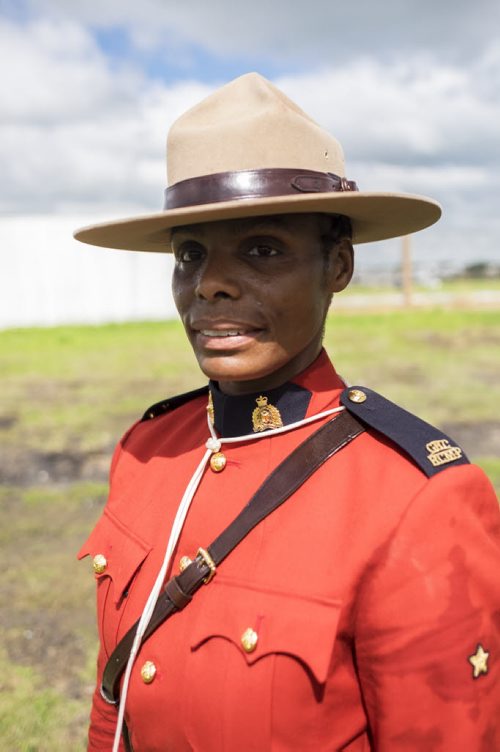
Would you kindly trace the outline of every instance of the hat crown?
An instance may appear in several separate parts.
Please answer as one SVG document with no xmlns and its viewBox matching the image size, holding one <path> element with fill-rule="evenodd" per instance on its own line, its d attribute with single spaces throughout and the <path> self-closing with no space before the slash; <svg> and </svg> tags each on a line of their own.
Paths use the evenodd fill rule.
<svg viewBox="0 0 500 752">
<path fill-rule="evenodd" d="M 429 198 L 402 194 L 358 191 L 355 180 L 346 180 L 342 148 L 337 140 L 325 131 L 278 89 L 260 75 L 251 73 L 240 77 L 213 93 L 178 119 L 170 129 L 167 145 L 168 186 L 165 192 L 164 211 L 143 217 L 136 217 L 80 229 L 74 234 L 77 239 L 97 245 L 123 249 L 168 252 L 171 248 L 169 241 L 172 228 L 184 225 L 276 214 L 320 212 L 346 215 L 351 221 L 353 243 L 363 243 L 408 234 L 424 228 L 437 221 L 441 213 L 439 205 Z"/>
<path fill-rule="evenodd" d="M 216 173 L 269 168 L 292 168 L 334 173 L 345 177 L 343 150 L 338 141 L 325 131 L 282 92 L 257 73 L 249 73 L 238 78 L 219 89 L 182 115 L 171 127 L 167 142 L 167 163 L 168 185 L 193 178 Z"/>
</svg>

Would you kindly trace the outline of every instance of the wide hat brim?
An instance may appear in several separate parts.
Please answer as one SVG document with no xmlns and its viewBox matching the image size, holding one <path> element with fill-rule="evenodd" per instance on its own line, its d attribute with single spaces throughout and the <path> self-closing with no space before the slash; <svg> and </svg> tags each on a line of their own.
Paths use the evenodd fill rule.
<svg viewBox="0 0 500 752">
<path fill-rule="evenodd" d="M 372 242 L 407 235 L 423 229 L 435 223 L 441 215 L 441 206 L 432 199 L 418 195 L 375 192 L 342 192 L 334 193 L 321 193 L 266 197 L 254 199 L 240 199 L 180 208 L 109 222 L 96 224 L 78 229 L 73 235 L 77 240 L 93 245 L 116 249 L 155 252 L 171 252 L 170 241 L 172 228 L 186 225 L 276 214 L 301 213 L 311 213 L 341 214 L 350 218 L 353 232 L 353 244 Z"/>
</svg>

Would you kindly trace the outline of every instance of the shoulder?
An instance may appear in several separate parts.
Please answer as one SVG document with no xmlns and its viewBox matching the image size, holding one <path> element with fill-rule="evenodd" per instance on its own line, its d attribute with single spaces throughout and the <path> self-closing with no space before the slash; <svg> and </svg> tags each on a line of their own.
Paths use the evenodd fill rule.
<svg viewBox="0 0 500 752">
<path fill-rule="evenodd" d="M 440 430 L 397 405 L 376 392 L 363 386 L 351 386 L 342 392 L 340 399 L 342 405 L 371 431 L 387 439 L 413 462 L 429 478 L 450 467 L 469 464 L 466 454 L 452 439 Z"/>
<path fill-rule="evenodd" d="M 200 413 L 205 411 L 208 390 L 207 386 L 181 394 L 167 398 L 151 405 L 137 421 L 130 426 L 120 439 L 114 453 L 111 466 L 112 476 L 124 449 L 130 454 L 132 452 L 143 460 L 158 451 L 165 441 L 179 441 L 179 433 L 185 436 L 187 431 L 192 436 L 193 421 L 198 425 Z M 170 421 L 166 427 L 165 420 L 169 421 L 169 415 L 175 416 L 174 422 Z"/>
<path fill-rule="evenodd" d="M 175 410 L 182 406 L 191 402 L 199 397 L 206 397 L 208 394 L 208 385 L 194 390 L 162 400 L 150 406 L 143 415 L 139 423 L 153 419 L 166 414 Z"/>
</svg>

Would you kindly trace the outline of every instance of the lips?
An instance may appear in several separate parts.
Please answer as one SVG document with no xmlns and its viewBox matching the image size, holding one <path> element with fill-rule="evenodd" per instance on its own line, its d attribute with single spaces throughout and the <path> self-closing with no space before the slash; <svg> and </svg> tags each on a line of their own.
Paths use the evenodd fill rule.
<svg viewBox="0 0 500 752">
<path fill-rule="evenodd" d="M 193 319 L 189 322 L 189 328 L 196 333 L 200 333 L 204 335 L 218 337 L 242 335 L 264 329 L 263 322 L 259 322 L 248 320 L 227 318 L 208 318 L 201 317 Z"/>
<path fill-rule="evenodd" d="M 217 351 L 226 350 L 233 350 L 243 348 L 247 346 L 262 334 L 263 328 L 252 322 L 245 322 L 230 320 L 219 320 L 201 319 L 195 321 L 191 324 L 190 328 L 200 347 L 206 350 L 213 350 Z"/>
</svg>

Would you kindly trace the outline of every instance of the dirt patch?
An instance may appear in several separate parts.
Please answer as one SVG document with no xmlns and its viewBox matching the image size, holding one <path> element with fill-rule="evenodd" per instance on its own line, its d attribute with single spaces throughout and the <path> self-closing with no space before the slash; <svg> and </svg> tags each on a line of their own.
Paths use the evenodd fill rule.
<svg viewBox="0 0 500 752">
<path fill-rule="evenodd" d="M 495 330 L 486 330 L 479 328 L 475 329 L 468 329 L 462 332 L 458 332 L 454 331 L 450 333 L 442 332 L 432 332 L 420 333 L 415 339 L 425 342 L 435 348 L 450 347 L 450 343 L 456 348 L 463 346 L 480 345 L 496 346 L 500 341 L 500 333 Z"/>
<path fill-rule="evenodd" d="M 500 457 L 500 422 L 486 422 L 479 424 L 475 424 L 456 422 L 450 422 L 441 426 L 442 430 L 461 446 L 470 459 L 492 457 Z"/>
<path fill-rule="evenodd" d="M 45 453 L 40 451 L 21 450 L 17 448 L 7 448 L 0 458 L 0 483 L 24 487 L 32 485 L 48 485 L 71 482 L 82 480 L 98 482 L 106 482 L 108 478 L 109 467 L 111 458 L 111 451 L 91 452 L 72 451 L 50 452 Z"/>
<path fill-rule="evenodd" d="M 0 415 L 0 429 L 8 429 L 12 427 L 17 423 L 18 419 L 17 415 Z"/>
<path fill-rule="evenodd" d="M 4 645 L 10 660 L 14 664 L 33 667 L 40 671 L 49 686 L 63 690 L 75 699 L 88 696 L 89 688 L 78 678 L 82 666 L 85 662 L 88 646 L 75 629 L 72 621 L 74 614 L 68 615 L 39 608 L 30 612 L 20 612 L 12 609 L 3 620 L 5 632 Z M 78 615 L 79 619 L 84 618 L 90 621 L 94 616 L 82 610 Z"/>
</svg>

